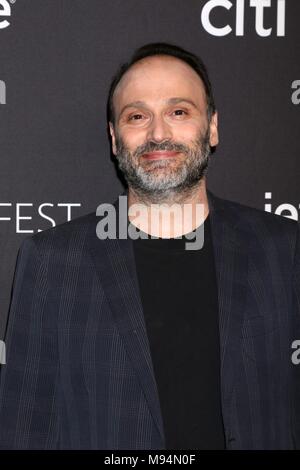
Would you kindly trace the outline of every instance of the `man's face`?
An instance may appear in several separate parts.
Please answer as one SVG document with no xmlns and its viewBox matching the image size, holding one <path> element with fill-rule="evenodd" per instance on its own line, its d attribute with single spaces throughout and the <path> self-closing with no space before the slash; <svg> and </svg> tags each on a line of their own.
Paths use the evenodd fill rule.
<svg viewBox="0 0 300 470">
<path fill-rule="evenodd" d="M 208 123 L 206 97 L 203 83 L 195 71 L 183 61 L 169 56 L 153 56 L 140 61 L 130 68 L 121 79 L 115 91 L 114 98 L 115 126 L 110 123 L 113 152 L 116 156 L 121 170 L 130 186 L 137 191 L 146 195 L 164 194 L 168 190 L 181 192 L 195 185 L 205 174 L 210 153 L 210 147 L 218 144 L 217 119 L 217 112 Z"/>
</svg>

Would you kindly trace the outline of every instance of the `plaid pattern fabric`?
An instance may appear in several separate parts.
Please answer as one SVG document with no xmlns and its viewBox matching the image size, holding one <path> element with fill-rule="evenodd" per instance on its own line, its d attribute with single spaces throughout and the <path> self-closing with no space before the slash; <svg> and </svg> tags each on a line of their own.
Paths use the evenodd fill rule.
<svg viewBox="0 0 300 470">
<path fill-rule="evenodd" d="M 7 364 L 1 367 L 0 402 L 0 449 L 165 449 L 165 443 L 160 407 L 139 291 L 131 239 L 99 240 L 96 235 L 97 216 L 92 213 L 28 238 L 22 243 L 17 260 L 6 340 Z M 218 287 L 220 337 L 222 410 L 227 449 L 291 449 L 300 447 L 300 366 L 293 365 L 291 358 L 293 341 L 300 338 L 300 226 L 294 221 L 217 197 L 208 190 Z M 118 200 L 115 204 L 118 214 Z"/>
</svg>

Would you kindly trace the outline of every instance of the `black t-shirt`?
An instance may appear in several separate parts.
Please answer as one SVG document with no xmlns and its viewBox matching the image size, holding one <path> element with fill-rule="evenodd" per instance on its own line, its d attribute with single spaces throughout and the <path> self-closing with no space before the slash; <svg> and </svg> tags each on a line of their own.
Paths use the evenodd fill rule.
<svg viewBox="0 0 300 470">
<path fill-rule="evenodd" d="M 204 229 L 204 246 L 197 250 L 187 250 L 184 244 L 193 242 L 188 236 L 180 238 L 140 238 L 133 241 L 135 259 L 142 303 L 154 370 L 160 401 L 167 449 L 225 449 L 225 443 L 221 407 L 220 380 L 220 363 L 217 286 L 211 234 L 210 220 L 209 214 L 203 225 L 197 228 L 197 232 Z"/>
</svg>

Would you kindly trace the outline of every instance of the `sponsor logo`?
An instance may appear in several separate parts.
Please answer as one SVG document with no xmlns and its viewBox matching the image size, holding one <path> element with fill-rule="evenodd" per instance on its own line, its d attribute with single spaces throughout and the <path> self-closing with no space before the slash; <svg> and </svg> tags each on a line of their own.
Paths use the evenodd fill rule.
<svg viewBox="0 0 300 470">
<path fill-rule="evenodd" d="M 298 221 L 299 216 L 298 212 L 298 208 L 291 204 L 287 203 L 281 203 L 274 211 L 275 215 L 279 215 Z M 267 203 L 264 208 L 266 212 L 272 213 L 273 211 L 272 205 L 271 203 Z M 265 192 L 265 199 L 267 200 L 271 200 L 272 198 L 272 192 Z M 300 208 L 300 203 L 299 205 L 299 210 Z"/>
<path fill-rule="evenodd" d="M 285 36 L 285 17 L 286 5 L 285 0 L 248 0 L 247 2 L 244 0 L 236 0 L 235 2 L 227 0 L 209 0 L 204 6 L 201 13 L 201 20 L 204 28 L 210 35 L 222 37 L 232 33 L 238 36 L 244 36 L 245 15 L 249 14 L 249 10 L 244 7 L 248 6 L 255 9 L 255 30 L 258 36 L 263 37 L 267 37 L 275 34 L 280 37 Z M 213 19 L 213 14 L 215 9 L 220 8 L 231 10 L 235 5 L 235 22 L 232 14 L 229 14 L 228 19 L 229 24 L 222 26 L 216 26 Z M 265 25 L 265 9 L 270 8 L 277 8 L 277 25 Z"/>
<path fill-rule="evenodd" d="M 10 17 L 11 15 L 11 6 L 8 0 L 0 0 L 0 30 L 3 29 L 8 28 L 6 27 L 10 26 L 10 22 L 6 19 L 2 19 L 5 17 Z M 14 1 L 11 1 L 11 3 L 14 3 Z"/>
<path fill-rule="evenodd" d="M 9 202 L 2 202 L 0 206 L 1 213 L 0 218 L 0 222 L 9 222 L 13 221 L 15 223 L 16 233 L 34 233 L 34 229 L 30 228 L 30 222 L 32 219 L 32 209 L 35 205 L 32 203 L 16 203 L 14 209 L 12 216 L 7 213 L 12 211 L 9 208 L 13 207 L 13 204 Z M 58 214 L 54 204 L 50 203 L 42 203 L 37 208 L 37 215 L 42 219 L 47 221 L 47 225 L 44 229 L 56 226 L 56 222 L 52 215 Z M 57 203 L 57 208 L 64 208 L 59 210 L 59 215 L 61 218 L 62 210 L 66 213 L 66 221 L 70 221 L 72 218 L 72 208 L 77 207 L 81 207 L 81 203 L 73 203 Z M 39 228 L 35 231 L 39 232 L 43 230 Z M 34 215 L 36 215 L 36 210 L 34 210 Z M 52 217 L 50 217 L 49 212 L 51 213 Z"/>
</svg>

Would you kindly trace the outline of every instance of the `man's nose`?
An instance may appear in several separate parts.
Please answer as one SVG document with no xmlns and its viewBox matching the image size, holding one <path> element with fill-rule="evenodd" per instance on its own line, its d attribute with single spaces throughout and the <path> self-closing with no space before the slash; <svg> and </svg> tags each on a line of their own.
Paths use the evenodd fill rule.
<svg viewBox="0 0 300 470">
<path fill-rule="evenodd" d="M 171 139 L 173 135 L 170 127 L 168 123 L 160 116 L 156 117 L 154 117 L 148 131 L 148 137 L 147 135 L 148 140 L 153 140 L 159 142 L 169 139 Z"/>
</svg>

